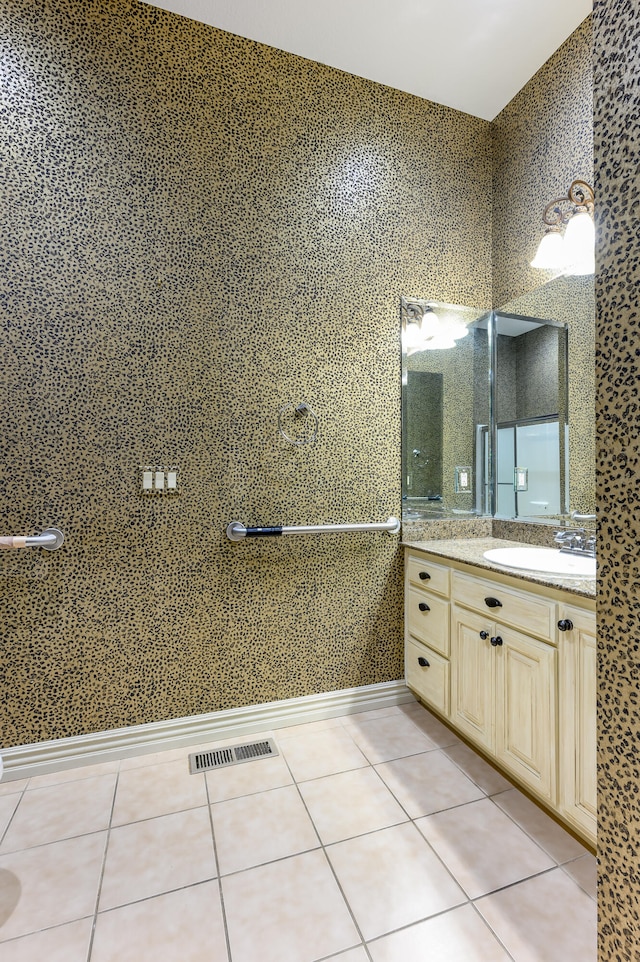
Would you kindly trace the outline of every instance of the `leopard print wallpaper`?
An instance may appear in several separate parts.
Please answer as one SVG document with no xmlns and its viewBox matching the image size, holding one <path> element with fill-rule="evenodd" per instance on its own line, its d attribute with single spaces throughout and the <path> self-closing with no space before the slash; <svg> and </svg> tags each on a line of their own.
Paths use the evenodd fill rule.
<svg viewBox="0 0 640 962">
<path fill-rule="evenodd" d="M 400 294 L 487 307 L 491 299 L 491 148 L 489 123 L 131 0 L 7 0 L 3 5 L 3 115 L 2 258 L 3 422 L 0 476 L 2 534 L 30 534 L 55 523 L 67 537 L 60 551 L 3 551 L 0 560 L 0 619 L 6 631 L 0 653 L 4 708 L 0 716 L 0 745 L 9 746 L 401 678 L 402 674 L 402 566 L 398 537 L 384 534 L 257 540 L 232 545 L 224 533 L 230 520 L 257 525 L 385 520 L 400 513 Z M 316 443 L 291 445 L 278 434 L 279 410 L 305 401 L 319 417 Z M 142 465 L 177 465 L 179 494 L 142 496 Z"/>
<path fill-rule="evenodd" d="M 595 470 L 594 289 L 592 276 L 563 278 L 530 267 L 543 231 L 542 211 L 555 198 L 565 196 L 572 181 L 578 177 L 593 184 L 593 85 L 591 17 L 581 25 L 492 122 L 494 159 L 493 254 L 493 304 L 503 311 L 558 321 L 568 326 L 569 432 L 569 474 L 570 510 L 593 514 L 595 501 Z"/>
<path fill-rule="evenodd" d="M 596 162 L 597 222 L 596 272 L 597 476 L 598 520 L 598 651 L 599 695 L 598 725 L 599 861 L 599 958 L 611 962 L 635 962 L 640 956 L 640 772 L 638 757 L 640 734 L 639 675 L 640 618 L 638 545 L 640 534 L 636 486 L 640 481 L 640 455 L 637 388 L 640 380 L 637 303 L 640 274 L 640 249 L 638 213 L 640 138 L 637 121 L 640 104 L 640 4 L 635 0 L 598 0 L 594 7 L 594 145 Z"/>
</svg>

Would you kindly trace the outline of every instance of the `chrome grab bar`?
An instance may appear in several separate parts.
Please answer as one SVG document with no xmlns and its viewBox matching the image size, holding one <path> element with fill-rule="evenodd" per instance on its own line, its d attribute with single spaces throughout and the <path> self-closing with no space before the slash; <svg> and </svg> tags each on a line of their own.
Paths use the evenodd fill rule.
<svg viewBox="0 0 640 962">
<path fill-rule="evenodd" d="M 228 539 L 235 542 L 241 541 L 246 537 L 263 537 L 296 534 L 311 534 L 340 533 L 364 531 L 379 531 L 394 534 L 400 532 L 400 521 L 392 516 L 386 522 L 374 523 L 338 524 L 255 527 L 246 527 L 241 522 L 235 521 L 230 522 L 226 529 Z"/>
<path fill-rule="evenodd" d="M 579 521 L 594 521 L 598 518 L 596 514 L 580 514 L 575 511 L 573 511 L 570 516 L 572 520 Z"/>
<path fill-rule="evenodd" d="M 0 549 L 13 549 L 31 547 L 40 547 L 50 551 L 60 548 L 64 541 L 64 534 L 57 528 L 52 527 L 44 530 L 41 535 L 28 536 L 0 537 Z"/>
</svg>

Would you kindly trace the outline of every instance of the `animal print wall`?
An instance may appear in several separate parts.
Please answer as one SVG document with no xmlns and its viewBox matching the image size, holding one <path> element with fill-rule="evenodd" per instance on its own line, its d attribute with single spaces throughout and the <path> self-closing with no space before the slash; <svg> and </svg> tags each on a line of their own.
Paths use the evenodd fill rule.
<svg viewBox="0 0 640 962">
<path fill-rule="evenodd" d="M 597 272 L 596 277 L 597 324 L 596 366 L 597 382 L 598 616 L 599 706 L 598 710 L 599 874 L 599 958 L 611 962 L 637 962 L 640 950 L 640 767 L 639 763 L 640 725 L 639 689 L 640 675 L 640 565 L 638 559 L 640 528 L 637 491 L 640 480 L 640 448 L 638 426 L 638 385 L 640 381 L 640 351 L 638 341 L 638 283 L 640 279 L 638 203 L 640 72 L 640 4 L 627 0 L 607 0 L 594 5 L 594 144 L 596 163 Z"/>
<path fill-rule="evenodd" d="M 374 521 L 400 514 L 400 294 L 482 306 L 491 304 L 491 148 L 489 123 L 130 0 L 6 1 L 3 5 L 3 122 L 2 250 L 3 422 L 0 478 L 2 534 L 32 534 L 53 523 L 65 532 L 60 551 L 4 551 L 0 557 L 1 674 L 3 681 L 0 745 L 7 746 L 396 679 L 402 676 L 402 561 L 398 535 L 362 534 L 341 537 L 273 539 L 232 544 L 224 534 L 231 519 L 250 525 Z M 287 443 L 277 430 L 280 409 L 304 401 L 318 414 L 318 440 L 305 446 Z M 142 465 L 178 466 L 177 496 L 141 494 Z M 307 434 L 303 413 L 291 429 Z"/>
</svg>

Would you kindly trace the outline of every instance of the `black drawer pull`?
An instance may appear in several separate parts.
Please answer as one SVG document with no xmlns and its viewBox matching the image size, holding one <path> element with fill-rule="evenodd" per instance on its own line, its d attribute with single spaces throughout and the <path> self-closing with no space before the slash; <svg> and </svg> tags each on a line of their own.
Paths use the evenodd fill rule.
<svg viewBox="0 0 640 962">
<path fill-rule="evenodd" d="M 429 573 L 425 571 L 421 571 L 420 573 L 419 571 L 419 578 L 422 580 L 430 580 L 431 577 Z"/>
<path fill-rule="evenodd" d="M 482 640 L 486 640 L 489 636 L 489 632 L 488 632 L 484 630 L 479 631 L 479 635 Z"/>
<path fill-rule="evenodd" d="M 420 602 L 418 606 L 421 612 L 430 611 L 430 607 L 426 603 L 422 602 Z"/>
<path fill-rule="evenodd" d="M 502 603 L 496 598 L 492 597 L 488 597 L 484 599 L 486 605 L 490 608 L 495 608 L 502 607 Z"/>
<path fill-rule="evenodd" d="M 491 637 L 490 641 L 491 645 L 495 647 L 502 646 L 503 644 L 503 639 L 499 636 L 495 636 L 497 637 Z"/>
<path fill-rule="evenodd" d="M 418 664 L 422 667 L 430 667 L 430 664 L 427 659 L 421 656 L 419 657 L 418 658 Z"/>
<path fill-rule="evenodd" d="M 569 619 L 563 619 L 558 622 L 558 626 L 559 630 L 564 631 L 569 631 L 573 629 L 573 622 Z"/>
</svg>

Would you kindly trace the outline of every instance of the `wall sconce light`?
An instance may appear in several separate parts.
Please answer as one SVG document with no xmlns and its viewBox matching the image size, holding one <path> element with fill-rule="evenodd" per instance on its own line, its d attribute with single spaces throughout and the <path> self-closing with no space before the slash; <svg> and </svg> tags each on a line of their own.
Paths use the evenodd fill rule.
<svg viewBox="0 0 640 962">
<path fill-rule="evenodd" d="M 593 274 L 595 270 L 594 248 L 595 244 L 595 232 L 593 219 L 594 205 L 594 191 L 585 181 L 574 180 L 569 189 L 567 197 L 559 198 L 553 201 L 545 207 L 543 218 L 546 228 L 535 257 L 530 266 L 535 268 L 558 271 L 568 275 L 580 275 Z"/>
<path fill-rule="evenodd" d="M 468 334 L 468 327 L 464 322 L 454 316 L 440 317 L 431 305 L 421 301 L 402 298 L 402 328 L 405 353 L 409 356 L 420 351 L 440 349 L 449 349 L 455 347 L 456 342 Z"/>
</svg>

